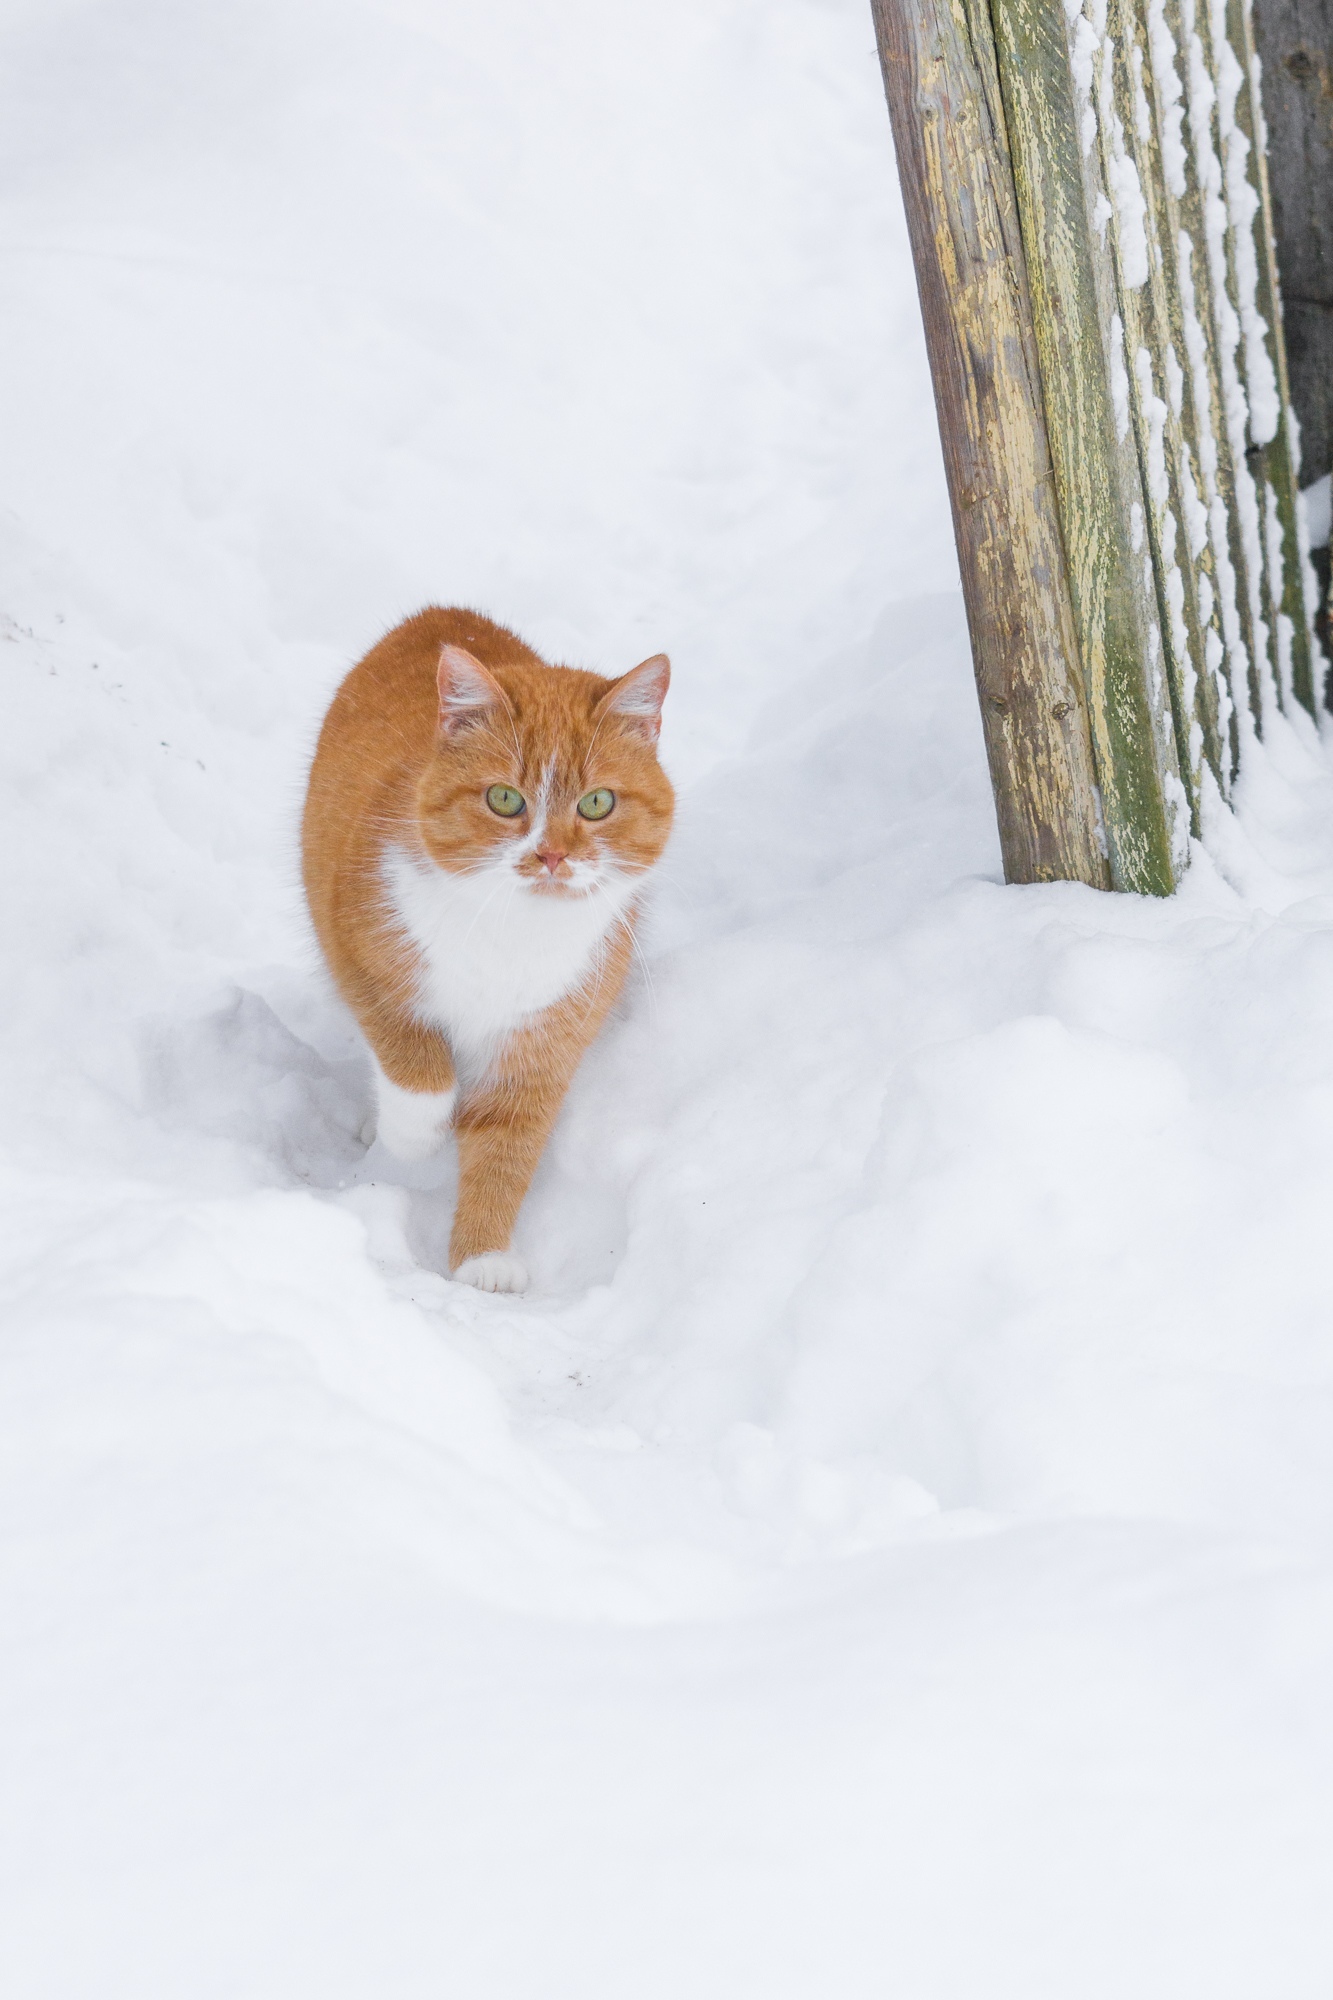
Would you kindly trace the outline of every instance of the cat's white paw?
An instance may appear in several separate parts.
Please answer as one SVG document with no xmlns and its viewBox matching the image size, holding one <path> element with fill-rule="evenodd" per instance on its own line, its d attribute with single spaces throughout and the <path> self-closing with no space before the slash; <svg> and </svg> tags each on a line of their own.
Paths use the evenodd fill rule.
<svg viewBox="0 0 1333 2000">
<path fill-rule="evenodd" d="M 378 1105 L 376 1137 L 403 1163 L 417 1163 L 428 1159 L 441 1149 L 457 1092 L 427 1093 L 408 1091 L 391 1082 L 377 1067 L 375 1079 Z"/>
<path fill-rule="evenodd" d="M 520 1259 L 510 1251 L 491 1251 L 466 1258 L 452 1274 L 455 1280 L 466 1283 L 484 1291 L 514 1293 L 525 1291 L 529 1282 L 526 1268 Z"/>
</svg>

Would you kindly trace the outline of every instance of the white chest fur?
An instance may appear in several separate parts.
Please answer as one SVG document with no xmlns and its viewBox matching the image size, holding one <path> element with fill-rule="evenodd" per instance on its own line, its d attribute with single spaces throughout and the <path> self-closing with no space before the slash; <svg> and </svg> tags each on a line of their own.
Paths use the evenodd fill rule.
<svg viewBox="0 0 1333 2000">
<path fill-rule="evenodd" d="M 422 973 L 417 995 L 417 1014 L 443 1031 L 458 1063 L 471 1072 L 484 1068 L 502 1041 L 526 1020 L 579 987 L 593 971 L 598 949 L 632 902 L 638 885 L 634 880 L 618 882 L 579 898 L 534 894 L 512 875 L 454 875 L 395 846 L 384 857 L 384 880 L 393 917 L 421 954 Z"/>
</svg>

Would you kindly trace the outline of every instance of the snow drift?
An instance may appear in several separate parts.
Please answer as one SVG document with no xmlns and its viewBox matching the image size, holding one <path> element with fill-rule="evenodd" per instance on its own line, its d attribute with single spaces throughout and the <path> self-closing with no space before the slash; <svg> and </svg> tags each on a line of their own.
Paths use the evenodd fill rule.
<svg viewBox="0 0 1333 2000">
<path fill-rule="evenodd" d="M 17 1996 L 750 1996 L 1308 1996 L 1327 1992 L 1333 1497 L 1333 773 L 1312 727 L 1279 725 L 1172 903 L 1002 886 L 917 313 L 868 18 L 851 2 L 690 0 L 664 13 L 510 0 L 477 11 L 407 0 L 172 8 L 153 0 L 9 7 L 5 13 L 3 449 L 5 1299 L 2 1362 L 4 1989 Z M 480 603 L 553 654 L 614 672 L 662 645 L 676 662 L 665 744 L 682 807 L 638 985 L 580 1074 L 520 1226 L 534 1293 L 490 1300 L 444 1279 L 449 1165 L 409 1174 L 358 1140 L 369 1078 L 308 942 L 294 844 L 304 766 L 332 686 L 377 633 L 428 599 Z"/>
</svg>

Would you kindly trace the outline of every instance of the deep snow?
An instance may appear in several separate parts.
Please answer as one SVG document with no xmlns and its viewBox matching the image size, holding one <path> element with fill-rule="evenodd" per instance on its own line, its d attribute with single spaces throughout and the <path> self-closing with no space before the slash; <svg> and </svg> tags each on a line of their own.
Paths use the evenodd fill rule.
<svg viewBox="0 0 1333 2000">
<path fill-rule="evenodd" d="M 850 0 L 682 0 L 658 10 L 535 0 L 266 0 L 266 5 L 8 0 L 0 21 L 3 733 L 5 1229 L 0 1549 L 3 1577 L 0 1983 L 18 2000 L 459 1996 L 461 2000 L 1124 2000 L 1327 1995 L 1333 1738 L 1333 768 L 1311 727 L 1279 725 L 1172 903 L 1002 886 L 917 313 L 868 14 Z M 561 655 L 613 672 L 662 645 L 676 661 L 666 743 L 682 806 L 637 988 L 581 1073 L 520 1227 L 537 1288 L 523 1301 L 483 1298 L 442 1278 L 449 1168 L 406 1174 L 356 1140 L 369 1079 L 308 944 L 293 866 L 302 773 L 328 693 L 361 648 L 429 598 L 477 602 Z"/>
</svg>

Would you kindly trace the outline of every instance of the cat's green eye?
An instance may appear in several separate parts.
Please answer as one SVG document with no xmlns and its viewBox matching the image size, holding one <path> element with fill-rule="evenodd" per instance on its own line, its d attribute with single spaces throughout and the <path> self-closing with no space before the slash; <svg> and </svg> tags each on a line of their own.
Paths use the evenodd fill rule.
<svg viewBox="0 0 1333 2000">
<path fill-rule="evenodd" d="M 607 789 L 596 789 L 583 796 L 578 802 L 577 808 L 578 814 L 586 820 L 593 821 L 603 819 L 611 812 L 616 802 L 615 793 Z"/>
<path fill-rule="evenodd" d="M 500 816 L 510 818 L 517 816 L 524 810 L 525 802 L 523 795 L 512 787 L 502 784 L 494 784 L 487 790 L 486 799 L 490 809 Z"/>
</svg>

